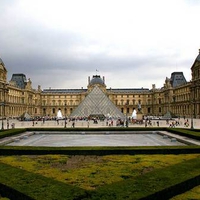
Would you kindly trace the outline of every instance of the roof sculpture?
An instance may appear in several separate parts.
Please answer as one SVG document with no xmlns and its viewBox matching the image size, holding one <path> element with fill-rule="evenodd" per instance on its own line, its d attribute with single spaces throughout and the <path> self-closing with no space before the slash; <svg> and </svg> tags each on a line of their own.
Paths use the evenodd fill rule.
<svg viewBox="0 0 200 200">
<path fill-rule="evenodd" d="M 5 65 L 2 59 L 0 57 L 0 69 L 7 72 L 6 67 L 5 69 Z"/>
<path fill-rule="evenodd" d="M 0 64 L 4 66 L 3 60 L 0 58 Z"/>
<path fill-rule="evenodd" d="M 195 60 L 196 61 L 200 61 L 200 50 L 199 48 L 199 53 Z"/>
</svg>

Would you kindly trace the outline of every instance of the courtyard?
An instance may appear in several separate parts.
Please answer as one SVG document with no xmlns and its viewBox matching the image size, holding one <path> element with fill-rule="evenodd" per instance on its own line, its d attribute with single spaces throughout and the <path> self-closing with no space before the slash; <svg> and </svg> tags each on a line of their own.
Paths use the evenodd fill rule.
<svg viewBox="0 0 200 200">
<path fill-rule="evenodd" d="M 22 128 L 39 127 L 49 128 L 53 127 L 58 128 L 63 128 L 65 125 L 65 120 L 62 120 L 64 119 L 58 121 L 54 120 L 38 121 L 28 121 L 20 121 L 16 119 L 9 119 L 9 129 L 13 123 L 15 128 Z M 191 128 L 191 119 L 188 119 L 181 118 L 179 119 L 175 119 L 169 120 L 168 124 L 165 119 L 159 120 L 160 119 L 151 120 L 151 127 L 156 127 L 158 126 L 157 122 L 159 122 L 159 127 L 169 127 L 172 122 L 174 122 L 178 121 L 179 125 L 175 127 L 180 128 Z M 92 128 L 107 127 L 109 126 L 107 122 L 107 120 L 102 121 L 98 120 L 96 124 L 93 120 L 85 121 L 87 120 L 75 120 L 74 123 L 75 123 L 75 127 L 80 128 Z M 200 119 L 192 119 L 193 123 L 193 127 L 196 129 L 200 129 Z M 129 122 L 127 127 L 144 127 L 145 125 L 144 123 L 142 124 L 133 123 Z M 70 128 L 72 127 L 73 121 L 67 120 L 66 121 L 66 128 Z M 3 124 L 4 129 L 7 129 L 7 122 L 8 121 L 4 120 Z M 116 127 L 117 125 L 117 120 L 113 120 L 113 126 Z M 188 120 L 188 126 L 185 126 L 184 124 L 186 120 Z M 0 124 L 2 124 L 2 121 L 0 121 Z"/>
</svg>

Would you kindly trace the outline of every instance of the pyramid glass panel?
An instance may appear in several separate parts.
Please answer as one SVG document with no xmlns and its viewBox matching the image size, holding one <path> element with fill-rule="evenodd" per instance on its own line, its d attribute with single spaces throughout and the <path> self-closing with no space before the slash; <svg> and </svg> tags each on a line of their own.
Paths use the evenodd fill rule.
<svg viewBox="0 0 200 200">
<path fill-rule="evenodd" d="M 74 111 L 70 116 L 71 117 L 83 117 L 96 116 L 100 116 L 118 118 L 125 118 L 124 114 L 123 114 L 103 92 L 98 86 L 95 86 L 93 89 L 80 104 Z"/>
</svg>

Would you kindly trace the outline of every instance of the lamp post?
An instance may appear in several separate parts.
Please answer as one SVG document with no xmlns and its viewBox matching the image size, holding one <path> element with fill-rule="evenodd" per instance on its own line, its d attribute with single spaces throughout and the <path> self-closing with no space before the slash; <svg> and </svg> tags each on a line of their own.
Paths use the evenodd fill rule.
<svg viewBox="0 0 200 200">
<path fill-rule="evenodd" d="M 127 113 L 128 107 L 128 103 L 126 103 L 126 127 L 128 127 L 128 118 L 127 114 L 129 113 Z"/>
<path fill-rule="evenodd" d="M 64 128 L 66 128 L 66 102 L 65 105 L 65 121 L 64 124 L 65 122 Z"/>
<path fill-rule="evenodd" d="M 191 129 L 194 129 L 193 116 L 194 118 L 193 113 L 193 109 L 194 111 L 193 105 L 194 107 L 193 102 L 192 100 L 191 102 Z"/>
<path fill-rule="evenodd" d="M 2 104 L 2 125 L 1 129 L 4 130 L 4 124 L 5 110 L 5 94 L 6 88 L 4 87 L 8 84 L 3 83 L 2 88 L 2 101 L 1 106 Z"/>
<path fill-rule="evenodd" d="M 194 129 L 193 120 L 193 116 L 191 119 L 191 129 Z"/>
<path fill-rule="evenodd" d="M 4 130 L 4 105 L 5 107 L 4 102 L 1 103 L 2 107 L 2 125 L 1 129 Z"/>
</svg>

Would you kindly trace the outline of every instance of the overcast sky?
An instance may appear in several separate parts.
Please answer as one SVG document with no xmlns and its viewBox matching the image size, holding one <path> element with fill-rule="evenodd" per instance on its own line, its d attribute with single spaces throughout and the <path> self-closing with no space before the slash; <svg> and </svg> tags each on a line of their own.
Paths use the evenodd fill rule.
<svg viewBox="0 0 200 200">
<path fill-rule="evenodd" d="M 31 79 L 34 88 L 41 84 L 42 89 L 53 88 L 86 88 L 88 83 L 88 76 L 90 76 L 98 74 L 105 77 L 106 84 L 108 88 L 151 88 L 153 83 L 158 88 L 162 87 L 166 77 L 170 77 L 172 72 L 179 71 L 183 71 L 187 81 L 191 81 L 191 67 L 199 52 L 200 44 L 200 30 L 199 26 L 200 18 L 200 0 L 194 0 L 80 0 L 0 0 L 0 57 L 3 61 L 8 71 L 8 82 L 14 73 L 24 73 L 26 77 Z"/>
</svg>

